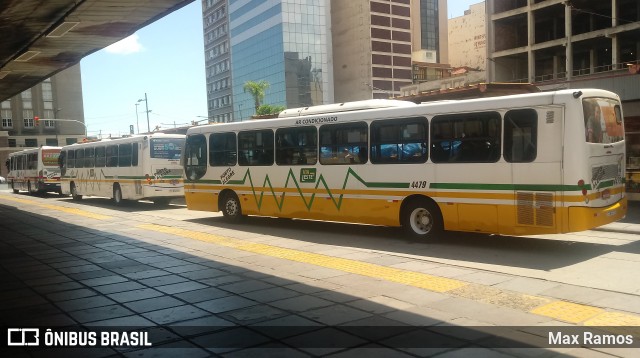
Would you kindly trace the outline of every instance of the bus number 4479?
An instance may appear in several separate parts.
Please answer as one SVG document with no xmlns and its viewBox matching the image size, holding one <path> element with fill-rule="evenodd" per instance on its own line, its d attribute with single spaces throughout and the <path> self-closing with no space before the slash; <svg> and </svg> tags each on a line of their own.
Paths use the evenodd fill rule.
<svg viewBox="0 0 640 358">
<path fill-rule="evenodd" d="M 426 188 L 427 186 L 427 181 L 413 181 L 410 186 L 412 188 Z"/>
</svg>

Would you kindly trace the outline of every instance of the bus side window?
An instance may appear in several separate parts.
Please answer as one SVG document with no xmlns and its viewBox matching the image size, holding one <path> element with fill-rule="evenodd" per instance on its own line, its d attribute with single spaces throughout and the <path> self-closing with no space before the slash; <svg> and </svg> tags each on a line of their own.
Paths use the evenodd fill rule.
<svg viewBox="0 0 640 358">
<path fill-rule="evenodd" d="M 269 166 L 274 163 L 274 135 L 272 130 L 268 129 L 269 130 L 263 130 L 243 131 L 238 134 L 238 146 L 240 158 L 239 163 L 242 165 Z"/>
<path fill-rule="evenodd" d="M 416 118 L 397 119 L 374 121 L 371 125 L 371 162 L 375 164 L 382 163 L 390 164 L 413 163 L 424 163 L 427 159 L 427 127 L 428 129 L 427 119 L 423 117 L 414 117 Z"/>
<path fill-rule="evenodd" d="M 99 146 L 95 148 L 95 167 L 105 167 L 106 163 L 105 150 L 105 146 Z"/>
<path fill-rule="evenodd" d="M 95 165 L 95 149 L 94 147 L 90 147 L 85 149 L 85 156 L 84 167 L 87 168 L 93 168 Z"/>
<path fill-rule="evenodd" d="M 321 144 L 320 151 L 320 163 L 324 165 L 357 164 L 364 164 L 363 159 L 366 163 L 367 158 L 366 153 L 366 149 L 368 146 L 368 127 L 366 122 L 354 122 L 353 123 L 333 124 L 324 125 L 320 127 L 319 134 Z"/>
<path fill-rule="evenodd" d="M 116 145 L 110 145 L 106 147 L 106 166 L 109 167 L 117 167 L 118 163 L 118 146 Z"/>
<path fill-rule="evenodd" d="M 66 162 L 67 168 L 75 168 L 75 151 L 72 149 L 67 152 L 67 157 Z"/>
<path fill-rule="evenodd" d="M 500 157 L 500 146 L 501 118 L 499 112 L 474 112 L 470 113 L 434 116 L 431 122 L 431 160 L 435 163 L 457 163 L 461 162 L 468 163 L 493 163 L 498 161 Z"/>
<path fill-rule="evenodd" d="M 80 149 L 76 149 L 75 151 L 75 155 L 76 159 L 75 162 L 76 168 L 83 168 L 84 166 L 84 152 L 85 152 L 84 148 Z"/>
<path fill-rule="evenodd" d="M 516 163 L 521 162 L 530 162 L 534 161 L 537 155 L 537 112 L 532 109 L 509 110 L 505 115 L 505 132 L 504 134 L 505 138 L 504 159 L 508 162 Z"/>
<path fill-rule="evenodd" d="M 281 128 L 276 131 L 276 164 L 281 165 L 314 165 L 317 161 L 317 131 L 315 127 L 301 127 L 299 128 Z"/>
<path fill-rule="evenodd" d="M 210 166 L 232 166 L 236 165 L 236 137 L 235 133 L 230 132 L 228 133 L 214 133 L 210 135 L 209 140 Z"/>
<path fill-rule="evenodd" d="M 137 166 L 138 164 L 138 158 L 139 154 L 138 149 L 138 143 L 132 143 L 131 165 L 132 166 Z"/>
</svg>

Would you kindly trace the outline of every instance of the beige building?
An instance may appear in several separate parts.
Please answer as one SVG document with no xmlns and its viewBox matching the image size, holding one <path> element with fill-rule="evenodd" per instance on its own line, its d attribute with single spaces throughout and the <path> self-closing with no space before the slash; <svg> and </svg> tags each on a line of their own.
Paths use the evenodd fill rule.
<svg viewBox="0 0 640 358">
<path fill-rule="evenodd" d="M 448 20 L 448 40 L 449 62 L 452 67 L 468 67 L 484 71 L 486 67 L 486 51 L 485 2 L 481 2 L 470 6 L 469 10 L 466 10 L 463 16 L 459 16 Z"/>
<path fill-rule="evenodd" d="M 387 98 L 400 93 L 400 87 L 411 83 L 411 9 L 409 1 L 397 0 L 386 1 L 378 0 L 331 0 L 334 85 L 334 102 L 342 102 L 375 98 Z"/>
<path fill-rule="evenodd" d="M 84 121 L 80 65 L 78 64 L 57 74 L 20 94 L 0 103 L 0 163 L 4 163 L 0 169 L 0 175 L 6 176 L 7 170 L 4 164 L 9 153 L 28 148 L 38 147 L 43 145 L 60 146 L 77 142 L 85 138 L 86 132 Z"/>
<path fill-rule="evenodd" d="M 333 54 L 334 85 L 335 101 L 340 102 L 377 98 L 386 98 L 401 95 L 401 87 L 413 84 L 417 72 L 411 68 L 415 63 L 430 64 L 446 63 L 448 61 L 446 7 L 446 0 L 331 0 Z"/>
</svg>

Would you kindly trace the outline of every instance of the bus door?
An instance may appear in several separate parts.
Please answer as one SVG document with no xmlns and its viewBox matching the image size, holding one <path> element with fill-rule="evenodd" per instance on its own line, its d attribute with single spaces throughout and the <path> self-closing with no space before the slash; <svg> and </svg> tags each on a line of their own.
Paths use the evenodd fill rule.
<svg viewBox="0 0 640 358">
<path fill-rule="evenodd" d="M 515 224 L 512 233 L 517 234 L 524 232 L 554 232 L 558 224 L 558 213 L 555 207 L 563 201 L 561 188 L 563 184 L 562 165 L 562 153 L 563 113 L 562 108 L 544 107 L 533 109 L 519 109 L 507 111 L 504 117 L 504 158 L 511 168 L 515 213 L 514 211 Z M 511 231 L 508 224 L 503 231 Z M 535 227 L 541 230 L 531 230 Z"/>
</svg>

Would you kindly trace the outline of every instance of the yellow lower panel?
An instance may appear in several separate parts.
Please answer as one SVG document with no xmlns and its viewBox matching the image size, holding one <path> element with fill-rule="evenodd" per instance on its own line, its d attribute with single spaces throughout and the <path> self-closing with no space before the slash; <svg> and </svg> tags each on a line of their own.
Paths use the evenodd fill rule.
<svg viewBox="0 0 640 358">
<path fill-rule="evenodd" d="M 498 232 L 498 205 L 474 204 L 458 204 L 459 230 L 466 231 L 477 232 L 494 233 Z"/>
<path fill-rule="evenodd" d="M 347 222 L 391 226 L 400 226 L 399 219 L 400 202 L 383 200 L 348 198 L 343 198 L 340 202 L 339 198 L 333 198 L 315 197 L 312 203 L 310 198 L 290 195 L 285 195 L 284 200 L 281 196 L 275 197 L 271 195 L 262 197 L 262 202 L 251 194 L 242 194 L 240 198 L 243 214 L 258 215 L 333 221 Z"/>
<path fill-rule="evenodd" d="M 185 199 L 187 206 L 188 210 L 205 211 L 209 211 L 218 212 L 218 195 L 210 193 L 201 193 L 185 192 Z"/>
<path fill-rule="evenodd" d="M 627 209 L 626 198 L 618 203 L 604 208 L 569 207 L 555 207 L 549 226 L 537 225 L 524 225 L 518 224 L 517 206 L 513 205 L 497 205 L 466 203 L 439 203 L 446 230 L 493 233 L 504 235 L 535 235 L 565 233 L 586 230 L 613 222 L 623 217 Z M 271 193 L 262 196 L 251 194 L 239 194 L 243 214 L 358 223 L 389 226 L 400 226 L 399 217 L 401 202 L 396 200 L 347 198 L 338 198 L 316 197 L 312 200 L 310 195 L 301 196 L 291 193 L 274 197 Z M 185 196 L 189 210 L 218 211 L 218 195 L 211 193 L 186 191 Z"/>
<path fill-rule="evenodd" d="M 618 202 L 610 206 L 599 208 L 577 207 L 572 207 L 568 208 L 568 212 L 569 232 L 583 231 L 614 222 L 621 219 L 626 215 L 628 206 L 626 196 Z"/>
</svg>

